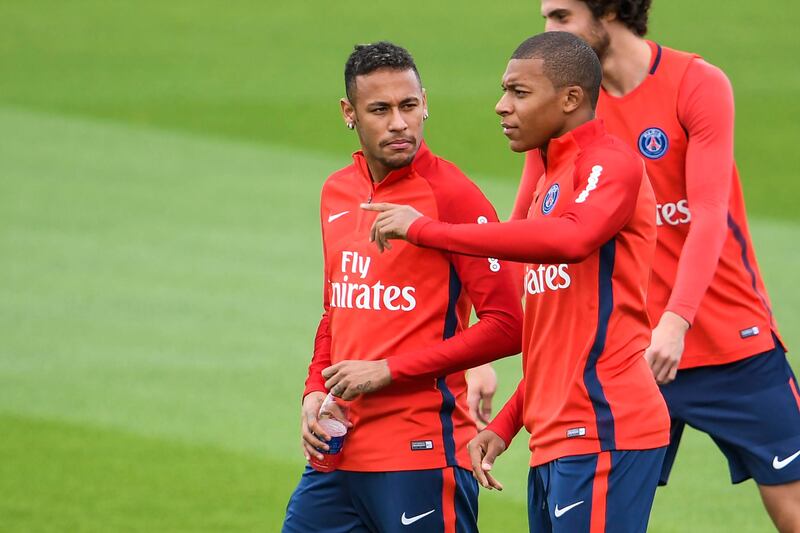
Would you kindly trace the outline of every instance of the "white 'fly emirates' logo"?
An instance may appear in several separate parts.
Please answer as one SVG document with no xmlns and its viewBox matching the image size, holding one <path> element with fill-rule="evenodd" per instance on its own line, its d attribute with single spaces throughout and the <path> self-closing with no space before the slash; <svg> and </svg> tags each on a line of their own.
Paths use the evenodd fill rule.
<svg viewBox="0 0 800 533">
<path fill-rule="evenodd" d="M 557 265 L 539 265 L 538 268 L 527 267 L 524 283 L 526 292 L 532 295 L 537 295 L 549 290 L 554 291 L 568 288 L 571 283 L 571 277 L 569 276 L 567 263 Z"/>
<path fill-rule="evenodd" d="M 688 224 L 691 220 L 691 213 L 688 206 L 688 202 L 685 198 L 675 203 L 666 203 L 657 205 L 657 226 L 667 225 L 676 226 L 680 224 Z"/>
<path fill-rule="evenodd" d="M 330 304 L 331 308 L 343 308 L 368 310 L 411 311 L 416 307 L 415 288 L 411 286 L 400 287 L 393 285 L 385 285 L 379 280 L 371 285 L 357 282 L 366 278 L 371 264 L 371 257 L 361 255 L 357 252 L 343 251 L 341 261 L 341 272 L 345 274 L 340 282 L 331 282 Z M 351 274 L 356 278 L 353 282 L 349 281 Z"/>
</svg>

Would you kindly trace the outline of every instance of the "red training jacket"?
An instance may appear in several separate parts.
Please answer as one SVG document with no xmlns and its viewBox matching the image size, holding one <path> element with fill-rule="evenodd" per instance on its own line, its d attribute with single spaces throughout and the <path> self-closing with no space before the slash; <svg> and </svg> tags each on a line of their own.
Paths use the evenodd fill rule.
<svg viewBox="0 0 800 533">
<path fill-rule="evenodd" d="M 734 103 L 731 85 L 722 71 L 693 54 L 673 50 L 648 41 L 652 52 L 649 74 L 639 86 L 620 98 L 601 90 L 597 111 L 611 133 L 618 136 L 637 151 L 644 160 L 657 200 L 658 243 L 648 298 L 648 309 L 652 320 L 657 323 L 664 311 L 673 311 L 693 325 L 687 334 L 680 369 L 729 363 L 770 350 L 774 345 L 772 333 L 778 334 L 768 295 L 758 267 L 749 232 L 741 184 L 734 160 Z M 539 153 L 532 152 L 527 157 L 513 218 L 524 218 L 542 168 Z"/>
<path fill-rule="evenodd" d="M 377 214 L 358 207 L 366 201 L 408 204 L 425 214 L 455 223 L 497 221 L 495 211 L 479 189 L 451 163 L 434 156 L 423 143 L 411 165 L 390 172 L 382 182 L 374 184 L 362 152 L 353 154 L 353 164 L 331 175 L 323 186 L 320 211 L 324 252 L 324 313 L 320 322 L 305 391 L 325 391 L 321 370 L 344 359 L 372 360 L 388 359 L 393 381 L 386 389 L 357 398 L 352 404 L 351 415 L 354 426 L 347 438 L 340 469 L 355 471 L 390 471 L 429 469 L 450 466 L 471 467 L 465 445 L 477 432 L 466 405 L 465 370 L 520 351 L 522 313 L 512 271 L 502 262 L 419 248 L 397 240 L 383 255 L 369 239 L 369 230 Z M 471 304 L 475 307 L 479 322 L 468 328 Z"/>
<path fill-rule="evenodd" d="M 670 423 L 667 408 L 642 353 L 649 344 L 651 327 L 646 310 L 645 299 L 656 242 L 655 199 L 641 160 L 620 140 L 607 134 L 601 122 L 595 119 L 548 143 L 547 167 L 536 188 L 527 219 L 504 223 L 453 225 L 422 218 L 412 224 L 408 237 L 411 242 L 456 252 L 527 262 L 525 277 L 525 317 L 523 339 L 524 382 L 490 427 L 509 442 L 520 426 L 520 413 L 529 432 L 532 467 L 561 457 L 613 450 L 653 449 L 668 444 Z"/>
</svg>

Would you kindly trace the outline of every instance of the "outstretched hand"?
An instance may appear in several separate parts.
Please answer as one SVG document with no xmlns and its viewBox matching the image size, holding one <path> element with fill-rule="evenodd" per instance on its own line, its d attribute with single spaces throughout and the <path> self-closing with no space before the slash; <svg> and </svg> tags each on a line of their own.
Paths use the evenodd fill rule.
<svg viewBox="0 0 800 533">
<path fill-rule="evenodd" d="M 409 228 L 414 221 L 423 215 L 411 206 L 388 203 L 376 203 L 374 204 L 361 204 L 361 208 L 368 211 L 374 211 L 379 213 L 370 230 L 370 242 L 375 242 L 381 254 L 386 249 L 391 249 L 390 239 L 406 239 Z"/>
</svg>

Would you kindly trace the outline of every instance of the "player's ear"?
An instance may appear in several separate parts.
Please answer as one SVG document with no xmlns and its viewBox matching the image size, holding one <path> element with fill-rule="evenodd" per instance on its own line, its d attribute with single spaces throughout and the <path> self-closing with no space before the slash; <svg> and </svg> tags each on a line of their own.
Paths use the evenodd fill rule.
<svg viewBox="0 0 800 533">
<path fill-rule="evenodd" d="M 609 9 L 606 13 L 602 15 L 597 19 L 596 20 L 607 23 L 617 20 L 618 20 L 618 16 L 616 12 L 612 9 Z"/>
<path fill-rule="evenodd" d="M 428 109 L 427 93 L 425 89 L 423 87 L 422 89 L 422 99 L 423 115 L 424 119 L 427 119 L 429 114 Z"/>
<path fill-rule="evenodd" d="M 580 108 L 586 96 L 586 95 L 582 87 L 578 86 L 568 86 L 563 89 L 562 98 L 562 110 L 565 114 L 569 114 Z"/>
<path fill-rule="evenodd" d="M 350 129 L 354 129 L 356 120 L 356 116 L 355 109 L 351 102 L 346 98 L 340 98 L 340 105 L 343 118 L 345 122 L 346 127 Z"/>
</svg>

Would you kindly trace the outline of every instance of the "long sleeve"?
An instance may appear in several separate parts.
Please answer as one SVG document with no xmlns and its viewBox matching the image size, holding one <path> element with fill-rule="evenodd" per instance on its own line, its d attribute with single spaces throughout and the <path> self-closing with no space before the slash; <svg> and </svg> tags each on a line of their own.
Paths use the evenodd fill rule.
<svg viewBox="0 0 800 533">
<path fill-rule="evenodd" d="M 422 216 L 410 226 L 407 237 L 414 244 L 459 253 L 521 262 L 542 263 L 575 263 L 583 260 L 618 233 L 630 219 L 635 207 L 642 179 L 643 163 L 632 159 L 628 153 L 614 150 L 604 150 L 599 158 L 588 158 L 576 168 L 577 188 L 584 191 L 558 216 L 543 216 L 530 219 L 488 224 L 447 224 Z M 593 188 L 586 184 L 593 174 L 597 181 Z"/>
<path fill-rule="evenodd" d="M 509 220 L 522 220 L 526 219 L 531 206 L 535 201 L 538 188 L 544 177 L 544 166 L 540 151 L 538 148 L 525 153 L 525 161 L 516 197 Z M 517 287 L 520 298 L 524 298 L 524 284 L 523 282 L 525 271 L 524 263 L 514 262 L 508 262 L 509 266 L 515 270 L 515 276 L 518 281 Z"/>
<path fill-rule="evenodd" d="M 523 426 L 523 419 L 524 397 L 525 382 L 523 377 L 515 391 L 498 414 L 491 422 L 486 429 L 490 430 L 497 434 L 505 443 L 507 449 L 514 437 Z"/>
<path fill-rule="evenodd" d="M 675 282 L 666 309 L 680 315 L 691 324 L 703 297 L 714 276 L 727 233 L 727 211 L 732 179 L 733 155 L 734 104 L 731 84 L 721 70 L 697 58 L 689 67 L 681 84 L 678 103 L 678 116 L 688 135 L 688 143 L 685 169 L 687 198 L 691 215 L 691 222 L 679 261 Z"/>
<path fill-rule="evenodd" d="M 388 358 L 393 381 L 440 376 L 475 367 L 502 357 L 519 353 L 521 348 L 522 322 L 522 311 L 517 289 L 517 280 L 511 267 L 497 260 L 451 254 L 449 258 L 460 282 L 475 310 L 478 320 L 475 324 L 436 344 L 416 351 L 398 354 Z M 471 221 L 497 221 L 495 211 L 480 191 L 476 188 L 459 191 L 457 198 L 440 206 L 440 217 L 456 222 Z"/>
<path fill-rule="evenodd" d="M 515 220 L 526 219 L 530 207 L 534 201 L 534 197 L 538 185 L 545 171 L 540 152 L 537 148 L 525 153 L 525 161 L 514 205 L 509 220 Z"/>
<path fill-rule="evenodd" d="M 324 385 L 325 381 L 321 374 L 322 370 L 331 365 L 331 338 L 328 326 L 328 317 L 327 310 L 323 314 L 318 326 L 315 338 L 312 360 L 309 366 L 303 397 L 312 392 L 318 391 L 327 392 Z"/>
<path fill-rule="evenodd" d="M 324 384 L 326 380 L 320 372 L 331 365 L 331 338 L 329 326 L 329 315 L 330 305 L 326 279 L 323 275 L 323 313 L 321 318 L 315 335 L 312 359 L 308 369 L 308 373 L 303 394 L 303 398 L 311 392 L 319 391 L 327 392 Z M 324 225 L 323 227 L 323 272 L 327 272 L 327 255 L 324 245 Z"/>
</svg>

